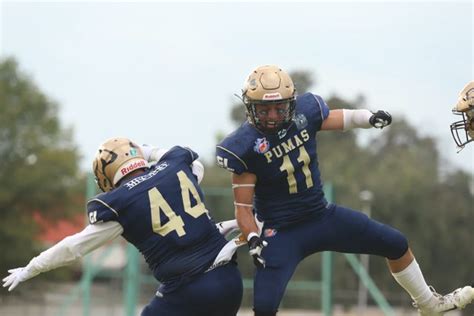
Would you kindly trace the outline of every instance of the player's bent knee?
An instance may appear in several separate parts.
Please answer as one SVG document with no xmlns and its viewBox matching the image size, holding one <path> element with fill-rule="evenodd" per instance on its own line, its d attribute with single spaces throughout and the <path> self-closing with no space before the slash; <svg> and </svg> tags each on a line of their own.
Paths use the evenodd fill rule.
<svg viewBox="0 0 474 316">
<path fill-rule="evenodd" d="M 389 250 L 386 255 L 387 258 L 391 260 L 395 260 L 401 258 L 407 251 L 409 246 L 408 245 L 408 241 L 406 237 L 400 232 L 397 230 L 393 229 L 392 233 L 390 237 L 390 247 L 386 248 Z"/>
</svg>

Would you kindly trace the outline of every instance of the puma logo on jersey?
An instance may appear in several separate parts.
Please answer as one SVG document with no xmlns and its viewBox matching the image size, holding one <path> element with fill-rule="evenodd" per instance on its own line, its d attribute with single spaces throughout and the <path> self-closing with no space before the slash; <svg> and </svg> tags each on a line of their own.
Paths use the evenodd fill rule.
<svg viewBox="0 0 474 316">
<path fill-rule="evenodd" d="M 285 141 L 272 148 L 263 155 L 267 158 L 267 163 L 271 163 L 274 157 L 279 158 L 293 150 L 301 146 L 310 139 L 307 129 L 302 129 L 299 134 L 296 134 Z"/>
</svg>

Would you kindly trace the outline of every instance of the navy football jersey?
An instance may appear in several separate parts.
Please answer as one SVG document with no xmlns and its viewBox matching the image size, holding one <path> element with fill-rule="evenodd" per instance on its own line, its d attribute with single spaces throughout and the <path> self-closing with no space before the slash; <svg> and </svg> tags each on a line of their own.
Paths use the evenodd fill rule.
<svg viewBox="0 0 474 316">
<path fill-rule="evenodd" d="M 320 129 L 322 122 L 329 116 L 329 108 L 320 96 L 309 93 L 297 97 L 296 104 L 295 118 L 290 126 L 273 135 L 265 135 L 247 122 L 243 123 L 238 129 L 226 137 L 216 148 L 217 163 L 222 167 L 237 174 L 248 172 L 256 175 L 257 181 L 255 188 L 254 207 L 258 218 L 275 227 L 280 227 L 304 219 L 305 215 L 322 210 L 327 204 L 323 193 L 318 164 L 316 134 Z"/>
<path fill-rule="evenodd" d="M 143 255 L 155 277 L 163 285 L 162 292 L 170 292 L 197 275 L 205 271 L 210 266 L 221 249 L 226 243 L 225 238 L 221 235 L 208 215 L 203 202 L 203 194 L 189 165 L 199 156 L 190 149 L 179 147 L 173 147 L 154 165 L 148 169 L 145 173 L 121 183 L 119 187 L 111 191 L 100 194 L 87 203 L 87 209 L 90 223 L 113 221 L 120 223 L 124 230 L 122 236 L 136 247 Z"/>
</svg>

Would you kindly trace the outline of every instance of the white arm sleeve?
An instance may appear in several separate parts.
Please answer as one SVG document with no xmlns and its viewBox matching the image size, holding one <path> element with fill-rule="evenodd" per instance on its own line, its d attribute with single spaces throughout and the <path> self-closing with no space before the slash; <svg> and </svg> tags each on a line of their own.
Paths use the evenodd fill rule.
<svg viewBox="0 0 474 316">
<path fill-rule="evenodd" d="M 148 145 L 144 145 L 140 146 L 142 152 L 144 156 L 145 157 L 143 158 L 149 162 L 155 161 L 159 161 L 164 154 L 168 151 L 168 149 L 164 149 Z"/>
<path fill-rule="evenodd" d="M 197 178 L 199 184 L 200 184 L 203 178 L 204 174 L 204 167 L 202 163 L 200 161 L 196 160 L 192 163 L 191 168 L 192 166 L 192 172 Z"/>
<path fill-rule="evenodd" d="M 364 109 L 352 110 L 347 109 L 343 109 L 343 129 L 344 131 L 355 128 L 371 128 L 372 126 L 369 121 L 369 120 L 373 113 L 368 110 Z"/>
<path fill-rule="evenodd" d="M 37 257 L 33 258 L 25 268 L 32 277 L 38 274 L 69 264 L 117 237 L 122 234 L 123 230 L 122 226 L 117 222 L 109 221 L 111 222 L 100 223 L 86 226 L 85 229 L 78 233 L 67 237 L 55 245 L 41 253 Z"/>
</svg>

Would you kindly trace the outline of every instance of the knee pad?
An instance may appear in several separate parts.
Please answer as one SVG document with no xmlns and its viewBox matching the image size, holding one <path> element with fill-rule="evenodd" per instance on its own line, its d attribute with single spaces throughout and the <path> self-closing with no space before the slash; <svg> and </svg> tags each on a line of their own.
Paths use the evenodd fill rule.
<svg viewBox="0 0 474 316">
<path fill-rule="evenodd" d="M 364 244 L 362 248 L 362 252 L 385 257 L 391 260 L 395 260 L 398 259 L 404 255 L 408 249 L 408 242 L 406 237 L 399 231 L 388 225 L 372 220 L 371 220 L 366 231 L 366 239 L 364 240 Z"/>
<path fill-rule="evenodd" d="M 383 238 L 385 242 L 389 245 L 386 250 L 385 257 L 391 260 L 395 260 L 401 258 L 405 254 L 408 249 L 408 241 L 406 237 L 399 231 L 391 227 L 387 226 L 389 229 L 387 233 L 385 233 Z"/>
</svg>

